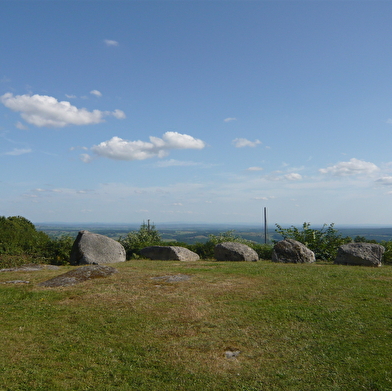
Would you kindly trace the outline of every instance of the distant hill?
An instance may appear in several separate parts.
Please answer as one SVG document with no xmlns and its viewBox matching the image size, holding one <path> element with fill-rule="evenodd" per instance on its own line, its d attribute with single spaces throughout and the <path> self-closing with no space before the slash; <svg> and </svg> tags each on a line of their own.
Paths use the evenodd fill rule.
<svg viewBox="0 0 392 391">
<path fill-rule="evenodd" d="M 237 235 L 249 240 L 264 244 L 264 231 L 262 227 L 252 226 L 221 224 L 163 224 L 155 226 L 161 235 L 163 240 L 183 242 L 189 244 L 197 242 L 204 242 L 208 240 L 209 235 L 214 235 L 231 230 Z M 58 237 L 64 235 L 69 235 L 75 238 L 80 230 L 88 230 L 92 232 L 101 234 L 115 239 L 126 236 L 128 232 L 138 230 L 141 225 L 131 224 L 84 224 L 80 223 L 76 224 L 64 224 L 60 223 L 54 224 L 45 223 L 35 224 L 37 229 L 45 232 L 52 237 Z M 384 241 L 388 241 L 392 240 L 392 227 L 381 228 L 379 227 L 347 227 L 341 228 L 335 227 L 344 237 L 348 236 L 353 239 L 357 236 L 364 237 L 368 240 Z M 268 241 L 277 240 L 282 240 L 281 236 L 275 232 L 275 226 L 268 227 Z M 315 226 L 316 229 L 320 227 Z"/>
</svg>

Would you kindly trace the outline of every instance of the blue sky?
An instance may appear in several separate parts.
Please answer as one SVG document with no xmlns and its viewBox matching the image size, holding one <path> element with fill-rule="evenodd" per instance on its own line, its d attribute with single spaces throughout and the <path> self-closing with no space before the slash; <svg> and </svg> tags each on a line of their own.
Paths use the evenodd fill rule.
<svg viewBox="0 0 392 391">
<path fill-rule="evenodd" d="M 149 219 L 157 224 L 167 222 L 259 224 L 264 206 L 268 208 L 269 222 L 282 224 L 321 223 L 392 225 L 392 22 L 392 1 L 35 1 L 2 1 L 0 18 L 0 216 L 21 215 L 35 222 L 77 222 L 140 223 Z"/>
</svg>

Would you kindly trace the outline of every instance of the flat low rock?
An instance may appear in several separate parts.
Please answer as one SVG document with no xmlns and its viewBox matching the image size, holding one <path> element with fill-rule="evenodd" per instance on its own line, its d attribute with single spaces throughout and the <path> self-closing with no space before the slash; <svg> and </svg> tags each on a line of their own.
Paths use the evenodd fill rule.
<svg viewBox="0 0 392 391">
<path fill-rule="evenodd" d="M 117 269 L 109 266 L 99 265 L 90 265 L 86 266 L 83 266 L 75 269 L 46 281 L 42 282 L 37 285 L 47 287 L 53 287 L 68 286 L 73 285 L 89 280 L 99 278 L 104 278 L 109 276 L 117 272 Z"/>
<path fill-rule="evenodd" d="M 380 245 L 372 243 L 350 243 L 340 246 L 338 249 L 337 256 L 334 262 L 335 264 L 352 265 L 356 265 L 369 266 L 376 267 L 381 266 L 382 257 L 385 251 L 384 247 Z"/>
<path fill-rule="evenodd" d="M 200 259 L 199 255 L 186 248 L 178 246 L 150 246 L 140 250 L 140 255 L 144 258 L 155 260 L 167 260 L 190 261 L 196 261 Z"/>
<path fill-rule="evenodd" d="M 217 244 L 214 248 L 214 256 L 217 261 L 248 261 L 252 262 L 260 260 L 259 259 L 257 252 L 245 244 L 236 242 L 224 242 Z"/>
<path fill-rule="evenodd" d="M 285 239 L 275 244 L 272 254 L 272 262 L 291 263 L 310 263 L 315 262 L 315 256 L 314 252 L 309 249 L 303 244 L 293 239 Z"/>
<path fill-rule="evenodd" d="M 124 247 L 117 241 L 106 236 L 89 232 L 89 231 L 84 230 L 79 232 L 77 237 L 74 242 L 70 256 L 70 265 L 97 265 L 124 262 L 126 261 L 126 253 Z"/>
</svg>

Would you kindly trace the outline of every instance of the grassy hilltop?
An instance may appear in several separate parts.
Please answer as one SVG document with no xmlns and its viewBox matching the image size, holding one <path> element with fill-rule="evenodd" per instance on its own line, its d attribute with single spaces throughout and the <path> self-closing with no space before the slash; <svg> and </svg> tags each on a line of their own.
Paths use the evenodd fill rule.
<svg viewBox="0 0 392 391">
<path fill-rule="evenodd" d="M 274 264 L 268 261 L 241 263 L 202 261 L 190 263 L 135 260 L 115 265 L 120 272 L 106 279 L 95 280 L 67 288 L 40 288 L 36 284 L 55 275 L 60 271 L 45 270 L 38 272 L 0 272 L 0 282 L 17 279 L 31 281 L 26 285 L 0 284 L 0 298 L 2 313 L 2 353 L 0 359 L 0 390 L 7 390 L 223 390 L 271 391 L 276 390 L 348 390 L 392 390 L 391 352 L 392 328 L 392 267 L 373 268 L 310 264 L 302 265 Z M 171 283 L 151 278 L 179 274 L 191 276 L 187 281 Z M 228 352 L 241 351 L 236 358 L 229 358 Z M 63 266 L 62 271 L 70 270 L 70 266 Z"/>
</svg>

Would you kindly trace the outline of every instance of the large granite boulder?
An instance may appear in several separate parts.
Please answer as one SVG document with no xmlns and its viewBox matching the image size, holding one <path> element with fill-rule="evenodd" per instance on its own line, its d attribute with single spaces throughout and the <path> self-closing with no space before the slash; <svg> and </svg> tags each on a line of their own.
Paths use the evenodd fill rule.
<svg viewBox="0 0 392 391">
<path fill-rule="evenodd" d="M 342 245 L 338 249 L 337 255 L 334 264 L 355 265 L 372 266 L 374 267 L 381 266 L 381 262 L 384 251 L 385 253 L 385 248 L 381 245 L 370 243 L 351 243 Z"/>
<path fill-rule="evenodd" d="M 71 265 L 80 265 L 93 264 L 98 265 L 102 264 L 123 262 L 126 261 L 126 253 L 124 248 L 120 243 L 115 240 L 102 235 L 97 234 L 84 230 L 80 231 L 73 245 L 70 256 L 70 261 Z"/>
<path fill-rule="evenodd" d="M 200 259 L 199 255 L 186 248 L 178 246 L 149 246 L 140 250 L 140 255 L 144 258 L 148 258 L 154 260 L 167 260 L 190 261 L 196 261 Z"/>
<path fill-rule="evenodd" d="M 257 252 L 248 246 L 244 244 L 236 242 L 225 242 L 217 244 L 214 248 L 214 256 L 217 261 L 252 261 L 250 262 L 258 261 L 259 259 Z"/>
<path fill-rule="evenodd" d="M 118 271 L 114 268 L 109 266 L 97 265 L 89 265 L 87 266 L 80 267 L 63 274 L 62 274 L 51 279 L 40 283 L 39 286 L 49 287 L 53 287 L 68 286 L 77 284 L 87 280 L 99 278 L 104 278 L 109 276 Z"/>
<path fill-rule="evenodd" d="M 309 249 L 303 244 L 293 239 L 285 239 L 275 244 L 272 254 L 272 262 L 291 263 L 310 263 L 315 262 L 315 256 L 314 252 Z"/>
</svg>

